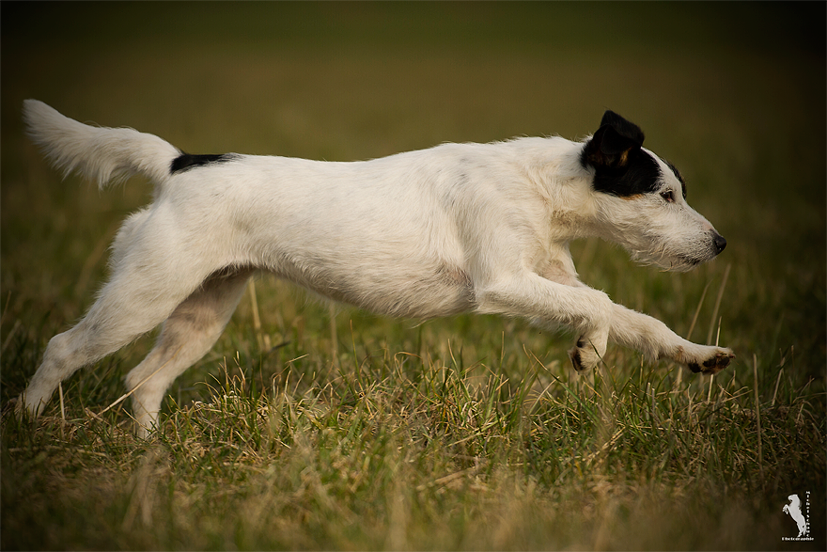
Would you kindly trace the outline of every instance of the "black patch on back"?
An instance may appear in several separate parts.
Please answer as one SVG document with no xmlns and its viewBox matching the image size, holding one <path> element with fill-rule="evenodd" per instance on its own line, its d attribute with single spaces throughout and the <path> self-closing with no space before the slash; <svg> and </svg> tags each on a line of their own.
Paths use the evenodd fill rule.
<svg viewBox="0 0 827 552">
<path fill-rule="evenodd" d="M 170 172 L 173 175 L 196 167 L 200 167 L 215 163 L 225 162 L 238 158 L 233 154 L 191 154 L 183 153 L 174 159 L 171 165 Z"/>
</svg>

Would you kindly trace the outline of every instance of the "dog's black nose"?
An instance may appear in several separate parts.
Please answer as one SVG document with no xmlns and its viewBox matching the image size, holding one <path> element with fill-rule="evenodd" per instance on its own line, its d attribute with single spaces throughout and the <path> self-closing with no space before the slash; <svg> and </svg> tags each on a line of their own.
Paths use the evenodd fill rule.
<svg viewBox="0 0 827 552">
<path fill-rule="evenodd" d="M 716 250 L 716 254 L 720 254 L 725 248 L 727 244 L 727 240 L 715 232 L 713 242 Z"/>
</svg>

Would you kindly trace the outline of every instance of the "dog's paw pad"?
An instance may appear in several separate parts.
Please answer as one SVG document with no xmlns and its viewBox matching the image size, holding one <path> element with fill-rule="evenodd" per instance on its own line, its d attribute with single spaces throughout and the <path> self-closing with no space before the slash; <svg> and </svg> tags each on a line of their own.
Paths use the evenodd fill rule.
<svg viewBox="0 0 827 552">
<path fill-rule="evenodd" d="M 575 347 L 569 350 L 568 354 L 574 368 L 578 372 L 586 371 L 587 367 L 583 365 L 582 358 L 581 359 L 580 349 Z"/>
<path fill-rule="evenodd" d="M 592 347 L 582 338 L 577 341 L 576 346 L 567 352 L 574 368 L 578 372 L 584 372 L 592 369 L 599 363 L 600 358 Z"/>
<path fill-rule="evenodd" d="M 705 360 L 701 364 L 695 363 L 689 363 L 688 366 L 691 371 L 695 373 L 710 374 L 716 374 L 728 366 L 735 357 L 735 354 L 729 349 L 718 348 L 714 355 Z"/>
</svg>

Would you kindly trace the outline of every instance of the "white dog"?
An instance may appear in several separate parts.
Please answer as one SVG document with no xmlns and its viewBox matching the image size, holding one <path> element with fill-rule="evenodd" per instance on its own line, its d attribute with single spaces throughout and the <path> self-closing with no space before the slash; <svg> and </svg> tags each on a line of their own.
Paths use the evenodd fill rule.
<svg viewBox="0 0 827 552">
<path fill-rule="evenodd" d="M 154 202 L 126 219 L 112 245 L 111 278 L 85 317 L 75 327 L 50 339 L 41 364 L 19 401 L 18 409 L 38 416 L 60 381 L 163 323 L 156 347 L 126 377 L 140 436 L 154 427 L 165 391 L 175 378 L 210 350 L 230 318 L 251 275 L 264 269 L 322 295 L 384 315 L 425 319 L 470 311 L 523 317 L 544 325 L 568 325 L 581 335 L 569 356 L 577 370 L 592 369 L 602 359 L 609 340 L 641 351 L 650 359 L 671 358 L 697 372 L 714 373 L 726 367 L 735 356 L 729 349 L 695 344 L 679 337 L 658 320 L 614 304 L 606 294 L 580 283 L 567 245 L 573 240 L 593 235 L 623 245 L 637 261 L 683 272 L 715 257 L 727 244 L 710 223 L 686 203 L 684 182 L 674 168 L 641 146 L 645 136 L 637 126 L 607 110 L 597 132 L 580 144 L 561 138 L 523 138 L 492 144 L 448 144 L 364 162 L 341 163 L 268 156 L 187 154 L 156 136 L 132 130 L 92 127 L 67 118 L 40 101 L 27 100 L 23 108 L 29 134 L 56 167 L 80 173 L 101 185 L 139 173 L 155 182 Z"/>
</svg>

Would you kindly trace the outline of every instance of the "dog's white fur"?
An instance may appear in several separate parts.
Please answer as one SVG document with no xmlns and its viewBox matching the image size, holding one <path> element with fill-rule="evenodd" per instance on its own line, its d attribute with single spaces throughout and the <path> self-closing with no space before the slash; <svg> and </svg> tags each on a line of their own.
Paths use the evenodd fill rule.
<svg viewBox="0 0 827 552">
<path fill-rule="evenodd" d="M 711 242 L 716 234 L 710 223 L 685 203 L 680 182 L 668 165 L 649 151 L 662 170 L 657 192 L 624 198 L 593 190 L 594 169 L 580 162 L 584 145 L 561 138 L 524 138 L 493 144 L 448 144 L 364 162 L 344 163 L 243 155 L 174 172 L 169 167 L 183 152 L 158 137 L 133 130 L 92 127 L 67 118 L 40 101 L 26 100 L 23 111 L 30 135 L 54 165 L 68 173 L 76 171 L 101 185 L 139 172 L 155 183 L 154 202 L 125 221 L 112 245 L 111 278 L 81 323 L 50 340 L 41 365 L 19 401 L 19 408 L 38 416 L 61 380 L 164 323 L 155 349 L 126 376 L 140 436 L 155 426 L 164 393 L 173 380 L 209 350 L 225 327 L 253 272 L 264 269 L 324 296 L 389 316 L 430 318 L 470 311 L 523 317 L 548 326 L 567 325 L 582 335 L 571 355 L 577 369 L 591 369 L 601 360 L 609 340 L 642 351 L 649 359 L 671 358 L 700 371 L 715 373 L 734 357 L 730 349 L 694 344 L 678 336 L 659 321 L 613 303 L 606 294 L 580 283 L 568 247 L 569 241 L 594 235 L 623 245 L 637 260 L 683 271 L 718 254 Z"/>
</svg>

